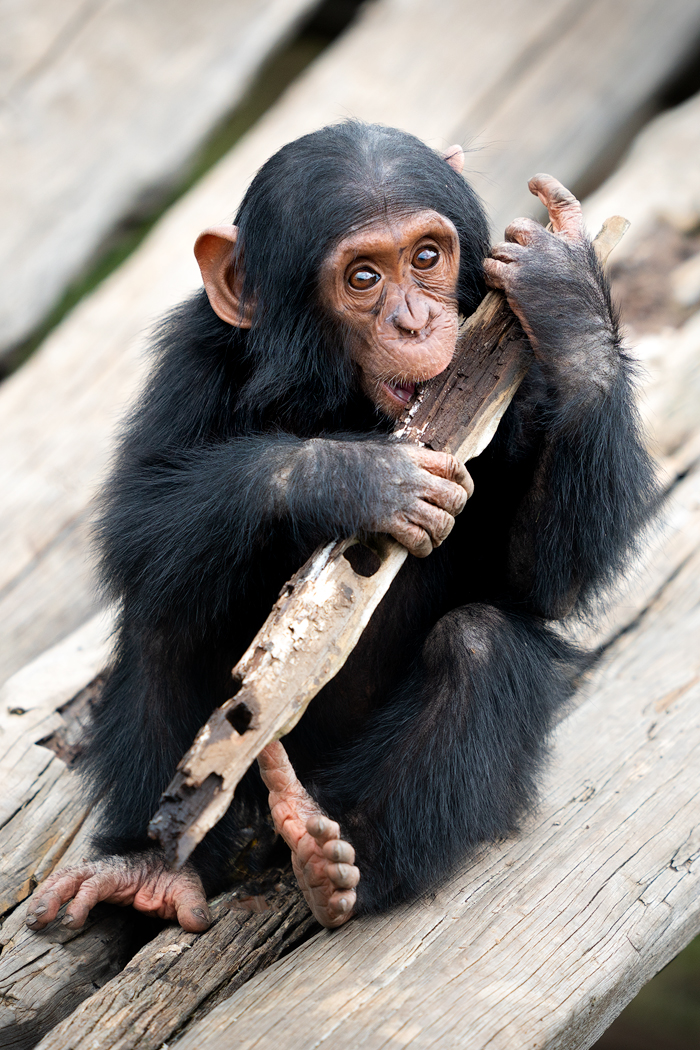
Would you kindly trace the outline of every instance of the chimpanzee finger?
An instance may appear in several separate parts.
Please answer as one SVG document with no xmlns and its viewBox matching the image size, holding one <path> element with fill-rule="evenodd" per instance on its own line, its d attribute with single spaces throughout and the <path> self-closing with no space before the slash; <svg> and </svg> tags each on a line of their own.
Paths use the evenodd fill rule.
<svg viewBox="0 0 700 1050">
<path fill-rule="evenodd" d="M 491 251 L 491 257 L 502 262 L 511 263 L 522 262 L 526 256 L 527 251 L 527 247 L 515 241 L 504 241 L 493 245 Z"/>
<path fill-rule="evenodd" d="M 83 926 L 91 909 L 101 901 L 107 900 L 116 891 L 121 880 L 108 872 L 104 872 L 83 881 L 66 911 L 62 924 L 76 930 Z"/>
<path fill-rule="evenodd" d="M 577 240 L 586 238 L 581 205 L 575 196 L 554 177 L 545 173 L 538 173 L 529 181 L 528 185 L 530 192 L 537 196 L 542 203 L 547 208 L 554 233 L 562 234 L 569 238 Z"/>
<path fill-rule="evenodd" d="M 527 247 L 542 242 L 546 237 L 547 232 L 541 224 L 532 219 L 520 217 L 512 221 L 506 228 L 504 234 L 506 241 L 513 244 L 513 251 L 518 251 L 515 247 L 516 244 L 521 247 Z"/>
<path fill-rule="evenodd" d="M 342 839 L 338 838 L 326 842 L 322 847 L 324 855 L 327 859 L 339 863 L 343 863 L 353 865 L 355 860 L 355 851 L 350 843 Z"/>
<path fill-rule="evenodd" d="M 513 276 L 512 268 L 509 264 L 498 261 L 492 258 L 486 258 L 483 262 L 483 267 L 486 283 L 490 287 L 502 290 L 507 292 L 510 287 Z"/>
<path fill-rule="evenodd" d="M 331 927 L 342 924 L 355 907 L 356 901 L 356 893 L 354 889 L 347 890 L 339 890 L 333 893 L 329 899 L 327 905 L 327 912 L 329 921 L 325 924 Z"/>
<path fill-rule="evenodd" d="M 409 520 L 426 531 L 431 540 L 433 548 L 440 546 L 450 533 L 454 525 L 455 519 L 453 515 L 422 499 L 418 499 L 411 506 L 407 513 Z"/>
<path fill-rule="evenodd" d="M 426 472 L 424 476 L 425 480 L 424 486 L 420 492 L 420 497 L 424 500 L 445 511 L 453 517 L 461 513 L 471 493 L 467 488 Z"/>
<path fill-rule="evenodd" d="M 422 528 L 407 519 L 404 514 L 397 514 L 391 518 L 384 530 L 400 543 L 415 557 L 426 557 L 433 551 L 433 545 L 430 535 Z"/>
<path fill-rule="evenodd" d="M 356 866 L 349 864 L 343 864 L 329 863 L 326 868 L 326 873 L 336 887 L 343 889 L 350 889 L 356 887 L 360 880 L 360 871 Z"/>
<path fill-rule="evenodd" d="M 49 877 L 44 884 L 35 893 L 28 907 L 26 923 L 31 929 L 40 929 L 55 919 L 61 906 L 75 896 L 84 880 L 90 877 L 92 871 L 85 868 L 75 866 Z"/>
<path fill-rule="evenodd" d="M 188 932 L 199 933 L 208 929 L 212 921 L 203 887 L 198 877 L 190 876 L 189 878 L 180 880 L 174 888 L 172 895 L 172 904 L 180 926 Z"/>
<path fill-rule="evenodd" d="M 316 840 L 322 846 L 334 840 L 339 840 L 340 832 L 340 827 L 338 823 L 321 814 L 316 814 L 308 819 L 306 823 L 306 829 Z"/>
<path fill-rule="evenodd" d="M 72 896 L 72 892 L 65 895 L 54 889 L 42 891 L 41 896 L 34 899 L 29 906 L 25 921 L 27 926 L 33 929 L 41 929 L 55 919 L 61 906 Z"/>
<path fill-rule="evenodd" d="M 404 448 L 416 464 L 431 473 L 462 486 L 470 496 L 473 489 L 473 482 L 463 463 L 458 459 L 447 452 L 437 452 L 420 446 L 408 445 Z"/>
</svg>

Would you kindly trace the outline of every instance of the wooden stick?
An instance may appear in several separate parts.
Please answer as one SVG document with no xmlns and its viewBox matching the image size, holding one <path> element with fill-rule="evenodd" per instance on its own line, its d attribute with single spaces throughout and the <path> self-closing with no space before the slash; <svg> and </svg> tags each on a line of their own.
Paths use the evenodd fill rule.
<svg viewBox="0 0 700 1050">
<path fill-rule="evenodd" d="M 407 556 L 406 549 L 388 536 L 336 540 L 319 549 L 285 587 L 267 619 L 234 669 L 232 695 L 210 718 L 181 762 L 149 826 L 149 836 L 160 841 L 169 863 L 179 869 L 210 828 L 225 814 L 240 779 L 266 745 L 288 733 L 299 720 L 312 699 L 342 667 Z M 489 443 L 528 368 L 530 353 L 527 341 L 500 292 L 490 292 L 464 325 L 451 366 L 422 389 L 395 431 L 399 439 L 450 452 L 464 462 L 479 455 Z M 627 228 L 617 217 L 606 222 L 594 244 L 602 262 Z"/>
</svg>

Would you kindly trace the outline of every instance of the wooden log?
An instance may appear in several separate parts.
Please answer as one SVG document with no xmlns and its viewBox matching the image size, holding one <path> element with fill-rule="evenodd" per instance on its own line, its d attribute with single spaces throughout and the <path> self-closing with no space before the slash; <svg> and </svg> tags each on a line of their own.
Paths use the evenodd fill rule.
<svg viewBox="0 0 700 1050">
<path fill-rule="evenodd" d="M 212 926 L 203 934 L 191 934 L 169 925 L 134 956 L 123 971 L 88 999 L 39 1043 L 35 1050 L 138 1050 L 159 1050 L 186 1022 L 199 1020 L 256 974 L 280 958 L 318 929 L 289 869 L 267 892 L 250 897 L 228 893 L 211 902 Z"/>
<path fill-rule="evenodd" d="M 115 907 L 100 905 L 91 912 L 84 928 L 79 931 L 71 931 L 61 925 L 59 918 L 37 936 L 24 925 L 24 909 L 5 924 L 0 939 L 3 949 L 0 959 L 0 1045 L 5 1050 L 31 1050 L 45 1033 L 51 1030 L 82 1002 L 121 970 L 133 952 L 133 941 L 138 917 Z"/>
<path fill-rule="evenodd" d="M 628 258 L 637 252 L 642 240 L 652 234 L 659 222 L 667 222 L 675 229 L 684 233 L 697 229 L 700 219 L 700 186 L 697 173 L 697 158 L 700 153 L 700 92 L 677 107 L 662 114 L 641 131 L 624 161 L 603 185 L 585 201 L 584 212 L 591 229 L 596 229 L 604 216 L 622 209 L 631 222 L 631 229 L 620 248 L 616 261 Z"/>
<path fill-rule="evenodd" d="M 694 551 L 632 627 L 614 640 L 581 688 L 575 709 L 557 726 L 539 808 L 520 833 L 483 850 L 430 899 L 381 917 L 356 920 L 337 931 L 322 933 L 260 975 L 169 1044 L 178 1050 L 271 1049 L 280 1044 L 291 1050 L 362 1048 L 376 1050 L 387 1045 L 499 1050 L 536 1046 L 542 1050 L 585 1050 L 638 990 L 700 930 L 700 841 L 698 837 L 698 783 L 700 672 L 698 580 L 700 576 L 700 551 L 696 531 Z M 695 506 L 700 502 L 700 471 L 693 471 Z"/>
<path fill-rule="evenodd" d="M 145 5 L 135 0 L 54 3 L 50 0 L 32 0 L 4 13 L 0 69 L 0 152 L 13 160 L 0 168 L 0 264 L 4 274 L 0 287 L 0 355 L 32 331 L 122 217 L 142 205 L 146 196 L 171 185 L 204 137 L 243 96 L 258 68 L 319 0 L 232 0 L 222 6 L 217 0 L 152 0 Z"/>
<path fill-rule="evenodd" d="M 0 388 L 0 488 L 4 498 L 0 523 L 0 682 L 78 626 L 96 609 L 87 556 L 90 499 L 112 453 L 114 425 L 140 384 L 146 363 L 142 336 L 155 316 L 184 297 L 199 283 L 189 248 L 199 230 L 231 212 L 257 167 L 287 140 L 346 114 L 401 126 L 441 149 L 457 140 L 471 141 L 477 133 L 503 148 L 469 153 L 470 177 L 476 167 L 484 177 L 482 193 L 491 209 L 505 207 L 516 191 L 518 209 L 528 196 L 524 180 L 546 163 L 554 173 L 579 183 L 593 155 L 616 139 L 619 128 L 644 106 L 676 65 L 698 26 L 700 10 L 682 0 L 639 0 L 634 4 L 582 3 L 578 0 L 545 0 L 530 6 L 515 0 L 498 0 L 497 8 L 472 0 L 435 0 L 429 7 L 400 0 L 376 0 L 211 173 L 160 222 L 135 255 L 66 319 L 29 363 Z M 426 69 L 441 69 L 439 78 L 405 77 L 405 55 L 419 52 Z M 592 46 L 582 48 L 576 34 L 579 22 Z M 538 150 L 533 156 L 531 133 L 536 121 Z M 694 154 L 689 148 L 677 163 L 689 165 Z M 566 90 L 575 74 L 576 90 Z"/>
<path fill-rule="evenodd" d="M 335 541 L 318 550 L 284 588 L 272 612 L 232 672 L 234 695 L 213 713 L 180 763 L 149 826 L 149 835 L 160 842 L 168 862 L 179 869 L 205 835 L 224 814 L 243 775 L 266 744 L 287 734 L 297 723 L 313 698 L 340 670 L 407 557 L 407 550 L 389 537 Z M 530 352 L 528 342 L 500 292 L 491 292 L 465 324 L 452 362 L 440 376 L 425 385 L 397 427 L 395 435 L 402 440 L 449 452 L 464 462 L 479 455 L 490 442 L 529 365 Z M 629 225 L 625 219 L 616 215 L 605 222 L 594 242 L 598 259 L 604 262 Z"/>
<path fill-rule="evenodd" d="M 12 678 L 0 691 L 0 762 L 3 790 L 0 799 L 0 916 L 28 896 L 57 863 L 66 858 L 75 842 L 89 810 L 67 765 L 74 731 L 79 730 L 80 720 L 73 721 L 71 714 L 76 708 L 76 698 L 87 700 L 90 688 L 109 658 L 111 617 L 97 617 L 72 637 L 44 654 Z"/>
</svg>

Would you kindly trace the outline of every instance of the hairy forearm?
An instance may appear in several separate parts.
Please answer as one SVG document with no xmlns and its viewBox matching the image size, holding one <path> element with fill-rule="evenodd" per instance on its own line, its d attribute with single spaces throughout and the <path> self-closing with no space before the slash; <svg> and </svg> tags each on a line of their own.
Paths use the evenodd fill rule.
<svg viewBox="0 0 700 1050">
<path fill-rule="evenodd" d="M 655 487 L 653 468 L 642 439 L 633 396 L 629 363 L 617 350 L 613 375 L 603 382 L 571 381 L 569 389 L 555 388 L 540 407 L 541 445 L 532 485 L 519 508 L 511 530 L 509 570 L 511 588 L 521 601 L 524 597 L 537 612 L 553 619 L 566 615 L 574 606 L 584 607 L 620 571 L 654 505 Z"/>
<path fill-rule="evenodd" d="M 587 416 L 610 395 L 627 363 L 623 353 L 617 312 L 612 302 L 608 282 L 588 241 L 572 245 L 558 245 L 559 251 L 567 253 L 569 265 L 563 265 L 553 273 L 544 271 L 544 261 L 533 263 L 527 276 L 530 318 L 528 325 L 534 356 L 547 386 L 545 405 L 548 426 L 585 425 Z"/>
<path fill-rule="evenodd" d="M 368 528 L 381 517 L 400 463 L 395 463 L 387 439 L 355 440 L 348 438 L 302 440 L 288 434 L 239 437 L 214 446 L 179 453 L 146 465 L 122 461 L 107 491 L 98 528 L 103 554 L 103 577 L 115 597 L 138 594 L 152 616 L 158 608 L 201 599 L 210 606 L 226 605 L 232 587 L 239 588 L 251 557 L 264 548 L 273 531 L 287 530 L 290 546 L 302 552 L 324 539 Z"/>
</svg>

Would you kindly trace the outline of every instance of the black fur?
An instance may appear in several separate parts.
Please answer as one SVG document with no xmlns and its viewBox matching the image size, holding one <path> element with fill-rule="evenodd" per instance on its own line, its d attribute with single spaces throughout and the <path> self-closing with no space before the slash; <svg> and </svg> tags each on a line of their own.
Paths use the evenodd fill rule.
<svg viewBox="0 0 700 1050">
<path fill-rule="evenodd" d="M 244 294 L 259 306 L 250 332 L 233 329 L 215 316 L 203 291 L 175 311 L 160 329 L 152 378 L 127 427 L 105 496 L 99 529 L 105 589 L 122 607 L 115 663 L 98 709 L 84 766 L 95 795 L 103 797 L 102 851 L 129 852 L 148 847 L 144 829 L 178 761 L 211 711 L 230 694 L 230 670 L 266 616 L 281 586 L 322 540 L 372 529 L 399 495 L 386 480 L 411 469 L 389 429 L 356 386 L 343 334 L 328 323 L 317 300 L 317 274 L 325 254 L 351 227 L 374 216 L 431 207 L 450 218 L 461 236 L 460 311 L 469 315 L 484 293 L 481 262 L 489 247 L 482 207 L 465 181 L 420 141 L 393 129 L 347 123 L 312 134 L 284 147 L 256 176 L 237 215 L 246 276 Z M 319 695 L 285 743 L 299 775 L 353 841 L 362 873 L 357 906 L 374 911 L 425 891 L 477 844 L 508 832 L 535 797 L 535 778 L 553 716 L 567 697 L 578 654 L 549 629 L 544 620 L 587 605 L 618 570 L 651 504 L 651 468 L 638 436 L 629 377 L 604 279 L 581 264 L 586 310 L 555 311 L 544 287 L 541 355 L 489 448 L 471 467 L 477 490 L 447 541 L 426 560 L 409 559 L 344 669 Z M 229 813 L 194 854 L 209 891 L 222 883 L 233 855 L 267 807 L 257 771 L 249 772 Z M 572 367 L 584 336 L 593 359 L 602 354 L 601 381 Z"/>
</svg>

